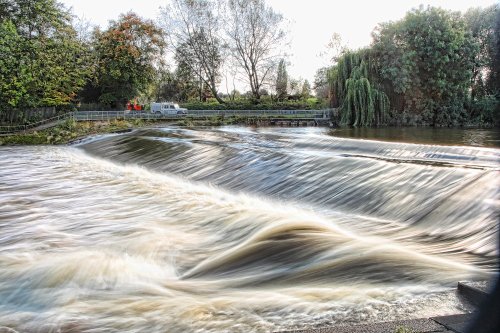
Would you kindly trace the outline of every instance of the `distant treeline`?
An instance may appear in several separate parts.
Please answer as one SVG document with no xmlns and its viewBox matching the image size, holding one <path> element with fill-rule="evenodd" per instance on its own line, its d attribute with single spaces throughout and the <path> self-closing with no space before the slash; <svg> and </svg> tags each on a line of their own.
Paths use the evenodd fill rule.
<svg viewBox="0 0 500 333">
<path fill-rule="evenodd" d="M 363 126 L 387 124 L 450 126 L 460 126 L 474 125 L 491 126 L 499 123 L 500 91 L 500 12 L 498 4 L 484 9 L 472 9 L 462 14 L 431 7 L 412 10 L 401 21 L 380 24 L 373 33 L 373 41 L 370 47 L 355 51 L 345 50 L 336 58 L 336 64 L 325 71 L 330 90 L 332 106 L 340 108 L 341 123 L 346 125 Z"/>
<path fill-rule="evenodd" d="M 371 46 L 360 50 L 343 50 L 334 57 L 331 67 L 318 69 L 314 83 L 288 77 L 286 56 L 283 47 L 288 40 L 283 17 L 261 0 L 173 0 L 162 10 L 158 21 L 144 19 L 131 12 L 122 15 L 104 30 L 92 27 L 87 23 L 76 20 L 66 8 L 55 0 L 0 0 L 0 119 L 23 119 L 11 116 L 16 112 L 44 107 L 65 110 L 83 105 L 93 105 L 100 110 L 121 109 L 130 101 L 146 104 L 152 101 L 177 101 L 191 109 L 276 109 L 337 107 L 343 125 L 366 126 L 389 124 L 451 126 L 464 125 L 490 126 L 498 123 L 499 107 L 500 10 L 498 4 L 484 9 L 472 9 L 462 14 L 431 7 L 412 10 L 401 21 L 382 24 L 375 29 Z M 246 81 L 250 89 L 246 93 L 235 90 L 235 78 Z M 164 56 L 169 51 L 172 58 Z"/>
</svg>

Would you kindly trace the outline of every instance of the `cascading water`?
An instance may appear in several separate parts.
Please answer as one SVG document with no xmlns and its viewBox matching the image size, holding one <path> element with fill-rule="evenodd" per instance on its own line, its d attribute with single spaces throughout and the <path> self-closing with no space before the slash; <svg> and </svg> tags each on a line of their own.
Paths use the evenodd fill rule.
<svg viewBox="0 0 500 333">
<path fill-rule="evenodd" d="M 67 147 L 0 147 L 0 325 L 21 332 L 266 332 L 326 325 L 413 318 L 469 311 L 470 307 L 453 293 L 458 280 L 489 279 L 498 273 L 497 247 L 499 195 L 498 178 L 500 151 L 494 148 L 422 145 L 336 138 L 317 128 L 298 129 L 225 127 L 216 129 L 194 129 L 164 128 L 139 130 L 125 134 L 104 136 Z"/>
</svg>

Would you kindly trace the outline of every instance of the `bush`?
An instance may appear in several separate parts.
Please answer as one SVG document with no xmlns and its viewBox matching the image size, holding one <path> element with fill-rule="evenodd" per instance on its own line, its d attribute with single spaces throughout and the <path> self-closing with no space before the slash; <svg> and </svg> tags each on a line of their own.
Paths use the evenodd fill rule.
<svg viewBox="0 0 500 333">
<path fill-rule="evenodd" d="M 492 95 L 488 95 L 472 102 L 470 108 L 470 122 L 477 125 L 486 126 L 494 126 L 499 125 L 500 121 L 500 103 L 499 99 Z"/>
<path fill-rule="evenodd" d="M 250 100 L 238 100 L 224 104 L 220 104 L 215 101 L 202 102 L 194 101 L 181 103 L 181 107 L 186 108 L 189 110 L 295 110 L 306 109 L 304 110 L 322 109 L 327 107 L 327 102 L 314 98 L 310 98 L 306 100 L 292 101 L 272 101 L 264 97 L 259 103 L 254 103 Z"/>
</svg>

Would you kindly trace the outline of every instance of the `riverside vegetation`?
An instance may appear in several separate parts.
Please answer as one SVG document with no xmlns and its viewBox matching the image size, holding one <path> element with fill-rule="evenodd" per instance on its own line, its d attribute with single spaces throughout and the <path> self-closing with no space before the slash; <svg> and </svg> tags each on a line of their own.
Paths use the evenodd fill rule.
<svg viewBox="0 0 500 333">
<path fill-rule="evenodd" d="M 108 122 L 77 122 L 71 119 L 69 119 L 54 127 L 48 128 L 43 130 L 16 134 L 0 137 L 0 145 L 34 145 L 47 144 L 51 145 L 58 144 L 66 144 L 84 137 L 92 135 L 111 133 L 129 130 L 133 127 L 141 127 L 147 125 L 148 122 L 137 120 L 126 121 L 122 120 L 115 120 Z"/>
<path fill-rule="evenodd" d="M 161 10 L 161 17 L 156 21 L 142 18 L 132 12 L 125 13 L 102 30 L 75 19 L 72 13 L 56 0 L 0 0 L 0 123 L 24 123 L 31 120 L 22 115 L 25 110 L 42 107 L 54 107 L 62 112 L 91 106 L 97 109 L 122 109 L 127 101 L 135 100 L 144 105 L 151 101 L 174 100 L 191 109 L 212 109 L 319 108 L 329 106 L 340 110 L 339 125 L 352 126 L 406 125 L 438 126 L 498 126 L 500 110 L 500 12 L 498 3 L 487 8 L 474 8 L 462 13 L 432 7 L 412 9 L 399 21 L 379 24 L 374 30 L 372 44 L 360 50 L 348 50 L 335 33 L 328 48 L 333 52 L 331 65 L 318 70 L 313 83 L 289 76 L 286 68 L 289 63 L 281 46 L 288 40 L 283 17 L 262 0 L 250 1 L 207 0 L 201 1 L 175 0 Z M 234 77 L 246 77 L 250 88 L 248 92 L 238 92 L 234 86 Z M 241 49 L 242 44 L 251 50 Z M 223 73 L 235 73 L 232 77 Z"/>
<path fill-rule="evenodd" d="M 69 118 L 61 124 L 44 130 L 27 132 L 3 136 L 0 136 L 0 146 L 5 145 L 54 145 L 67 144 L 89 136 L 101 134 L 117 133 L 143 127 L 157 126 L 164 121 L 134 119 L 128 120 L 117 120 L 93 122 L 93 121 L 78 122 Z M 266 121 L 266 118 L 238 116 L 234 117 L 211 116 L 206 119 L 196 119 L 186 118 L 173 122 L 169 122 L 169 125 L 181 126 L 185 127 L 206 126 L 243 125 L 256 126 Z"/>
</svg>

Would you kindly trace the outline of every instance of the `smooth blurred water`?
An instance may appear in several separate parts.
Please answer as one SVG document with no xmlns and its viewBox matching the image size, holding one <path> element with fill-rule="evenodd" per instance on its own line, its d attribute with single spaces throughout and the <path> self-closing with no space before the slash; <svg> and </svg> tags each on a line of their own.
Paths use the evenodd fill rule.
<svg viewBox="0 0 500 333">
<path fill-rule="evenodd" d="M 500 150 L 492 148 L 461 147 L 370 141 L 332 137 L 326 128 L 263 128 L 225 127 L 213 129 L 157 128 L 95 138 L 70 147 L 0 147 L 0 325 L 26 332 L 266 332 L 343 323 L 356 323 L 449 314 L 471 310 L 454 292 L 457 280 L 490 279 L 498 273 L 497 247 L 499 195 L 498 181 Z"/>
<path fill-rule="evenodd" d="M 337 137 L 365 139 L 423 144 L 455 145 L 462 146 L 493 147 L 500 148 L 500 131 L 498 128 L 486 129 L 478 129 L 472 128 L 468 129 L 448 128 L 416 127 L 394 127 L 364 128 L 359 127 L 357 128 L 340 128 L 332 129 L 329 134 Z"/>
</svg>

